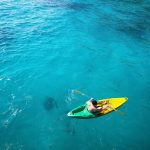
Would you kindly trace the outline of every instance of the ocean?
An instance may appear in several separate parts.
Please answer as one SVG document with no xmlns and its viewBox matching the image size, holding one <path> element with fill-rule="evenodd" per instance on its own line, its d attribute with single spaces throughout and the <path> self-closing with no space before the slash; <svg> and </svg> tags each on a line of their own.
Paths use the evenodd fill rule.
<svg viewBox="0 0 150 150">
<path fill-rule="evenodd" d="M 150 136 L 149 128 L 150 124 L 150 42 L 150 1 L 128 0 L 120 1 L 122 0 L 89 0 L 85 1 L 77 0 L 12 0 L 1 0 L 0 3 L 0 150 L 94 150 L 150 150 L 150 144 L 149 140 Z M 72 109 L 87 102 L 88 98 L 73 93 L 74 88 L 96 99 L 100 99 L 114 97 L 128 97 L 128 101 L 118 109 L 125 113 L 125 116 L 120 116 L 117 112 L 113 112 L 107 115 L 93 119 L 75 119 L 67 117 L 67 113 Z"/>
</svg>

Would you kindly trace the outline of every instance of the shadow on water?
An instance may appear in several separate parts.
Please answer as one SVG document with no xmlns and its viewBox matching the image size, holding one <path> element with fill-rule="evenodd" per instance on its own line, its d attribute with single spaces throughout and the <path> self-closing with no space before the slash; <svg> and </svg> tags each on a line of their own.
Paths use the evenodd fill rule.
<svg viewBox="0 0 150 150">
<path fill-rule="evenodd" d="M 58 121 L 59 125 L 60 123 L 62 127 L 62 132 L 64 132 L 69 135 L 74 135 L 72 136 L 76 135 L 76 132 L 73 121 L 72 120 L 72 119 L 67 116 L 68 111 L 64 111 L 66 112 L 64 113 L 59 117 Z"/>
<path fill-rule="evenodd" d="M 11 33 L 6 29 L 4 28 L 0 28 L 0 46 L 9 46 L 11 42 L 14 38 L 13 38 Z"/>
<path fill-rule="evenodd" d="M 55 99 L 51 97 L 46 97 L 46 98 L 43 103 L 44 109 L 47 111 L 49 111 L 55 108 L 58 108 L 58 105 Z"/>
<path fill-rule="evenodd" d="M 65 94 L 66 99 L 65 97 L 64 103 L 61 103 L 61 107 L 59 109 L 59 115 L 57 119 L 56 120 L 56 125 L 57 123 L 59 127 L 60 125 L 60 131 L 65 134 L 69 136 L 75 136 L 77 134 L 75 126 L 75 119 L 73 119 L 67 116 L 68 112 L 72 109 L 72 104 L 73 98 L 74 98 L 72 94 L 72 90 L 69 90 L 67 96 Z"/>
<path fill-rule="evenodd" d="M 130 0 L 123 1 L 117 0 L 113 1 L 111 0 L 108 2 L 102 2 L 104 3 L 106 8 L 111 8 L 111 9 L 114 13 L 114 15 L 108 13 L 104 11 L 104 12 L 99 10 L 99 8 L 97 11 L 100 17 L 100 21 L 99 19 L 100 25 L 98 26 L 103 26 L 105 27 L 112 28 L 119 32 L 137 40 L 148 41 L 149 41 L 149 36 L 148 38 L 150 31 L 150 12 L 149 14 L 150 8 L 148 1 L 147 4 L 143 1 L 137 0 L 128 1 Z M 120 5 L 116 4 L 119 3 Z M 112 3 L 112 5 L 109 4 Z M 140 8 L 139 6 L 140 4 Z"/>
<path fill-rule="evenodd" d="M 139 4 L 143 2 L 140 0 L 126 0 L 122 1 L 118 0 L 112 0 L 114 1 L 110 0 L 107 2 L 116 2 L 114 3 L 120 2 L 133 4 Z"/>
<path fill-rule="evenodd" d="M 83 10 L 88 9 L 93 6 L 92 5 L 92 4 L 81 3 L 73 2 L 71 3 L 67 3 L 63 6 L 70 9 L 79 10 Z"/>
<path fill-rule="evenodd" d="M 149 22 L 150 17 L 150 16 L 149 16 L 145 14 L 141 14 L 141 12 L 137 12 L 128 19 L 130 19 L 128 25 L 127 23 L 123 23 L 118 26 L 117 25 L 117 30 L 126 34 L 134 38 L 141 40 L 141 39 L 146 40 L 148 40 L 146 36 L 147 32 L 150 32 L 150 20 Z"/>
<path fill-rule="evenodd" d="M 132 37 L 138 40 L 148 40 L 147 36 L 146 35 L 148 31 L 150 31 L 149 27 L 150 23 L 143 21 L 143 22 L 139 20 L 137 21 L 136 21 L 130 25 L 125 24 L 120 26 L 120 27 L 117 28 L 117 31 L 124 33 L 127 35 Z"/>
<path fill-rule="evenodd" d="M 44 5 L 47 7 L 59 8 L 63 8 L 64 10 L 64 8 L 68 9 L 79 10 L 85 10 L 90 8 L 94 5 L 92 4 L 83 3 L 75 2 L 60 2 L 52 1 L 54 2 L 50 1 L 46 1 L 48 2 Z"/>
<path fill-rule="evenodd" d="M 66 129 L 64 129 L 64 133 L 65 131 L 66 133 L 74 136 L 75 134 L 76 136 L 76 131 L 72 124 L 68 122 L 68 124 L 66 124 Z"/>
<path fill-rule="evenodd" d="M 132 37 L 137 39 L 141 39 L 144 38 L 145 34 L 145 33 L 144 29 L 145 31 L 144 27 L 140 26 L 138 28 L 138 23 L 136 27 L 136 25 L 132 26 L 125 25 L 121 27 L 120 26 L 117 30 L 126 34 Z"/>
<path fill-rule="evenodd" d="M 113 7 L 113 10 L 119 14 L 119 15 L 124 16 L 122 17 L 127 19 L 122 19 L 116 27 L 117 30 L 130 36 L 136 39 L 141 40 L 148 40 L 147 33 L 150 32 L 150 14 L 149 12 L 150 8 L 149 6 L 144 4 L 144 2 L 136 0 L 128 1 L 128 0 L 124 2 L 128 2 L 127 4 L 127 8 L 123 7 Z M 141 3 L 141 7 L 139 10 L 139 3 Z M 117 18 L 116 22 L 118 20 Z"/>
</svg>

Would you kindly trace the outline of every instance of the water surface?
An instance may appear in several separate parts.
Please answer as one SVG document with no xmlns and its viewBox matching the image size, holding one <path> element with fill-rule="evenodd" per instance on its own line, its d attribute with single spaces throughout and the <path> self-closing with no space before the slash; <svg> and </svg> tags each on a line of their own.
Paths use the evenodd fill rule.
<svg viewBox="0 0 150 150">
<path fill-rule="evenodd" d="M 0 1 L 0 134 L 0 150 L 51 150 L 70 149 L 75 150 L 79 149 L 86 150 L 94 149 L 115 150 L 133 150 L 150 149 L 149 139 L 150 135 L 149 129 L 150 123 L 150 119 L 149 115 L 150 111 L 150 59 L 150 2 L 134 0 L 129 1 L 111 0 L 77 1 L 65 0 L 60 1 L 54 0 L 31 0 L 29 1 L 5 0 Z M 99 118 L 87 120 L 70 119 L 65 114 L 73 108 L 86 102 L 87 98 L 72 94 L 72 89 L 78 89 L 95 98 L 101 98 L 118 97 L 127 96 L 129 100 L 120 110 L 126 113 L 126 116 L 122 117 L 115 112 Z"/>
</svg>

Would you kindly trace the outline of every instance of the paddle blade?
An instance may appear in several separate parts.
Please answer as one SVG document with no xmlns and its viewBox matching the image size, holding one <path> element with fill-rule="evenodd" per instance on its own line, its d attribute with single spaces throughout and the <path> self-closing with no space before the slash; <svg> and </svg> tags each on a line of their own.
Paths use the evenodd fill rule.
<svg viewBox="0 0 150 150">
<path fill-rule="evenodd" d="M 85 95 L 85 94 L 78 90 L 72 90 L 73 93 L 81 95 Z"/>
<path fill-rule="evenodd" d="M 116 111 L 122 116 L 126 115 L 125 114 L 125 113 L 119 110 Z"/>
<path fill-rule="evenodd" d="M 119 110 L 114 108 L 111 106 L 106 106 L 109 108 L 113 110 L 122 116 L 126 115 L 125 114 L 125 113 Z"/>
</svg>

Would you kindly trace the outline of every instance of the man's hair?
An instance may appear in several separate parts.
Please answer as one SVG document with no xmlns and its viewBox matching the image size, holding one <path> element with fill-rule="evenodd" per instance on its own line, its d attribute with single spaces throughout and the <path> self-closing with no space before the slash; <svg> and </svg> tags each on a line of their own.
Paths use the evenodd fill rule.
<svg viewBox="0 0 150 150">
<path fill-rule="evenodd" d="M 92 103 L 95 107 L 97 105 L 97 101 L 95 100 L 93 100 Z"/>
</svg>

